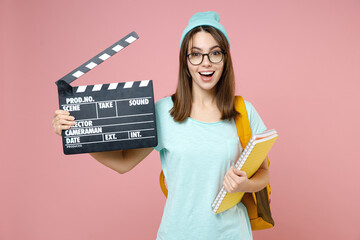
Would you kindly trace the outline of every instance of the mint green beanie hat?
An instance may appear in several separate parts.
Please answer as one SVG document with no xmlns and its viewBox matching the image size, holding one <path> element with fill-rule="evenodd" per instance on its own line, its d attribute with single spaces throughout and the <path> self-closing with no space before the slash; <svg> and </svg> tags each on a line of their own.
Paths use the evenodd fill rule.
<svg viewBox="0 0 360 240">
<path fill-rule="evenodd" d="M 190 19 L 188 25 L 185 29 L 183 33 L 181 38 L 180 45 L 181 46 L 183 40 L 186 34 L 194 28 L 200 26 L 204 25 L 211 26 L 217 29 L 223 33 L 227 40 L 230 47 L 230 41 L 228 37 L 227 33 L 225 29 L 220 23 L 220 16 L 217 12 L 209 11 L 207 12 L 199 12 L 194 14 Z"/>
</svg>

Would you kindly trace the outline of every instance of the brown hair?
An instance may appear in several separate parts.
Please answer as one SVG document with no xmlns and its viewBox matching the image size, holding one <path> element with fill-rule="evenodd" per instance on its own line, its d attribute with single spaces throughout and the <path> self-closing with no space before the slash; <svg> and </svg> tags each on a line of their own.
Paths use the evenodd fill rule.
<svg viewBox="0 0 360 240">
<path fill-rule="evenodd" d="M 220 47 L 225 53 L 223 61 L 224 61 L 224 65 L 222 74 L 218 82 L 215 87 L 215 95 L 217 106 L 221 113 L 221 120 L 231 120 L 240 114 L 235 109 L 234 102 L 235 84 L 235 80 L 230 52 L 229 49 L 229 44 L 225 36 L 218 30 L 210 26 L 198 26 L 191 30 L 184 38 L 181 45 L 179 57 L 179 77 L 176 92 L 171 96 L 174 105 L 170 112 L 175 121 L 180 122 L 185 121 L 190 116 L 192 104 L 192 81 L 190 73 L 187 66 L 187 53 L 190 41 L 195 33 L 202 31 L 210 33 L 218 43 Z"/>
</svg>

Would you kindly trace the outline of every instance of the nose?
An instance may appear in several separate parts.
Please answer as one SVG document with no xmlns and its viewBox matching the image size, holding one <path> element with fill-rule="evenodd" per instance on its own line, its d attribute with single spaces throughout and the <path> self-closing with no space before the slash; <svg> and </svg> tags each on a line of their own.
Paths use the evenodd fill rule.
<svg viewBox="0 0 360 240">
<path fill-rule="evenodd" d="M 209 55 L 207 54 L 205 55 L 203 55 L 203 59 L 202 64 L 204 66 L 210 66 L 211 64 L 210 60 L 209 59 Z"/>
</svg>

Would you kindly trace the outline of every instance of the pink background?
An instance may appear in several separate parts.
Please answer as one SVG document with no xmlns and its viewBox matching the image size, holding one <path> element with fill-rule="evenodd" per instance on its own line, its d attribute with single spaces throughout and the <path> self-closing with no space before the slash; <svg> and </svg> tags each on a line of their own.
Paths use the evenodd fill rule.
<svg viewBox="0 0 360 240">
<path fill-rule="evenodd" d="M 72 85 L 84 85 L 149 79 L 153 79 L 156 100 L 174 92 L 177 80 L 179 42 L 181 34 L 192 14 L 198 11 L 214 10 L 219 12 L 230 37 L 237 81 L 236 93 L 242 95 L 255 106 L 268 127 L 276 129 L 281 136 L 270 155 L 271 160 L 272 210 L 276 225 L 273 229 L 254 233 L 254 239 L 360 239 L 359 207 L 360 187 L 360 158 L 357 152 L 360 132 L 359 122 L 360 58 L 360 4 L 359 0 L 251 1 L 109 1 L 40 1 L 0 0 L 0 7 L 0 69 L 1 138 L 0 183 L 0 240 L 44 240 L 155 239 L 165 201 L 158 184 L 160 169 L 159 154 L 155 151 L 129 174 L 121 175 L 103 166 L 86 154 L 71 156 L 63 156 L 60 137 L 54 134 L 51 124 L 53 113 L 58 107 L 56 86 L 54 82 L 134 29 L 141 38 L 134 44 L 78 80 Z"/>
</svg>

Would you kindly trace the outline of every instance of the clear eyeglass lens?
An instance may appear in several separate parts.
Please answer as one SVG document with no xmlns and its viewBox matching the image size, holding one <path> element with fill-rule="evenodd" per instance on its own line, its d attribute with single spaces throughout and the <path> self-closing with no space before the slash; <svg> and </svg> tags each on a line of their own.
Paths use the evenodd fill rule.
<svg viewBox="0 0 360 240">
<path fill-rule="evenodd" d="M 219 63 L 222 59 L 223 55 L 222 52 L 218 51 L 213 51 L 215 52 L 211 52 L 209 55 L 210 61 L 214 63 Z"/>
<path fill-rule="evenodd" d="M 202 55 L 197 53 L 192 53 L 189 55 L 189 59 L 192 64 L 197 65 L 201 63 L 202 61 Z"/>
<path fill-rule="evenodd" d="M 222 61 L 223 55 L 224 54 L 220 51 L 213 51 L 208 54 L 210 62 L 214 63 L 218 63 Z M 192 64 L 196 65 L 200 64 L 203 60 L 203 55 L 199 53 L 192 53 L 189 55 L 189 59 Z"/>
</svg>

